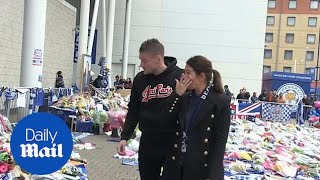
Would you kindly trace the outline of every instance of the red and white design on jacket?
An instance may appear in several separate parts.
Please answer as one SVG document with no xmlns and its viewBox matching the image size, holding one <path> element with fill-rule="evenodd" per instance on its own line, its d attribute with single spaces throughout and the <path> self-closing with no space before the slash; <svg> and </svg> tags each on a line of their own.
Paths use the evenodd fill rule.
<svg viewBox="0 0 320 180">
<path fill-rule="evenodd" d="M 164 86 L 163 84 L 159 84 L 152 88 L 151 89 L 151 85 L 148 85 L 142 93 L 142 98 L 143 96 L 142 102 L 147 102 L 151 99 L 158 98 L 164 98 L 168 97 L 172 94 L 173 90 L 172 87 L 168 86 L 164 88 Z"/>
</svg>

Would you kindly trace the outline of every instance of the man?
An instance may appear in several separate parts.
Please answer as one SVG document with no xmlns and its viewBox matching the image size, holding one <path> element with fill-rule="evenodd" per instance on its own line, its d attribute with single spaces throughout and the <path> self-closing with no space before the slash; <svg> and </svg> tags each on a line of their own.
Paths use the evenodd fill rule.
<svg viewBox="0 0 320 180">
<path fill-rule="evenodd" d="M 103 77 L 100 73 L 97 78 L 92 82 L 92 85 L 97 88 L 104 88 L 103 84 L 102 80 L 103 82 Z"/>
<path fill-rule="evenodd" d="M 65 86 L 63 78 L 62 71 L 58 71 L 56 77 L 55 89 L 56 88 L 64 88 Z"/>
<path fill-rule="evenodd" d="M 117 148 L 119 155 L 125 155 L 125 147 L 137 124 L 139 123 L 139 128 L 142 132 L 139 150 L 139 167 L 141 180 L 160 180 L 161 167 L 165 167 L 162 174 L 166 174 L 165 162 L 167 163 L 175 160 L 176 159 L 169 156 L 174 148 L 175 151 L 179 150 L 174 145 L 179 135 L 177 122 L 178 117 L 178 113 L 174 106 L 173 102 L 177 103 L 180 97 L 175 93 L 176 79 L 180 79 L 182 72 L 180 68 L 176 66 L 177 60 L 173 57 L 164 57 L 164 46 L 156 39 L 150 39 L 144 42 L 143 42 L 139 50 L 139 58 L 141 61 L 140 67 L 142 67 L 144 71 L 139 73 L 134 79 L 131 94 L 129 105 L 128 104 L 129 109 L 121 136 L 121 140 Z"/>
<path fill-rule="evenodd" d="M 310 99 L 309 97 L 310 105 L 312 105 L 313 107 L 315 100 L 314 94 L 310 94 Z"/>
<path fill-rule="evenodd" d="M 115 78 L 114 86 L 116 90 L 118 89 L 122 89 L 123 85 L 121 84 L 118 74 Z"/>
<path fill-rule="evenodd" d="M 305 94 L 302 100 L 303 104 L 306 105 L 312 105 L 306 94 Z"/>
<path fill-rule="evenodd" d="M 238 101 L 238 103 L 242 103 L 245 98 L 245 93 L 243 89 L 240 89 L 240 91 L 236 98 Z"/>
<path fill-rule="evenodd" d="M 261 101 L 267 101 L 267 90 L 263 90 L 261 94 L 259 95 L 258 99 Z"/>
<path fill-rule="evenodd" d="M 229 85 L 225 85 L 224 87 L 225 93 L 227 96 L 231 97 L 231 93 L 232 94 L 229 89 L 228 86 Z"/>
<path fill-rule="evenodd" d="M 257 96 L 256 97 L 256 92 L 253 92 L 253 96 L 251 98 L 251 102 L 254 103 L 258 102 L 259 100 Z"/>
<path fill-rule="evenodd" d="M 305 94 L 302 100 L 303 106 L 303 118 L 304 120 L 308 120 L 308 117 L 310 113 L 311 107 L 313 105 L 310 101 L 310 100 L 307 96 L 306 94 Z"/>
<path fill-rule="evenodd" d="M 247 92 L 245 87 L 243 87 L 244 97 L 244 99 L 249 100 L 250 96 L 250 94 L 251 93 Z"/>
</svg>

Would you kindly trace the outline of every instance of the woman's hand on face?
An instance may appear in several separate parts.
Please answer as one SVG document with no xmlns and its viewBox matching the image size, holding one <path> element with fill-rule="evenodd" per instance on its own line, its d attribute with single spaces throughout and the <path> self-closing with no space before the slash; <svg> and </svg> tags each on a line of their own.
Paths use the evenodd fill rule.
<svg viewBox="0 0 320 180">
<path fill-rule="evenodd" d="M 183 72 L 180 78 L 180 80 L 177 80 L 176 78 L 176 93 L 180 96 L 182 96 L 186 91 L 189 86 L 192 82 L 191 77 L 186 75 Z"/>
</svg>

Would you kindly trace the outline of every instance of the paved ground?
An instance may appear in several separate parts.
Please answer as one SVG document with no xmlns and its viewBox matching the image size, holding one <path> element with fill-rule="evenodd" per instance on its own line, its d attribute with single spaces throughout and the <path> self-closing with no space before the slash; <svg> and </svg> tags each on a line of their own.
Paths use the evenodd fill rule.
<svg viewBox="0 0 320 180">
<path fill-rule="evenodd" d="M 116 147 L 117 143 L 113 142 L 107 141 L 108 136 L 104 135 L 94 135 L 83 139 L 81 139 L 85 142 L 96 143 L 96 149 L 92 150 L 86 150 L 78 151 L 82 158 L 88 159 L 88 165 L 87 167 L 89 180 L 139 180 L 139 173 L 136 166 L 125 166 L 121 165 L 121 161 L 112 157 L 116 152 Z"/>
</svg>

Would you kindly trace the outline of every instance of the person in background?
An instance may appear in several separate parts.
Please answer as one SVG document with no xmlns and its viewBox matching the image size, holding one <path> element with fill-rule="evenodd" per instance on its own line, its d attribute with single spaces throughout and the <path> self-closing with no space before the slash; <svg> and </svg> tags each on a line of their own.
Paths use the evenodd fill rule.
<svg viewBox="0 0 320 180">
<path fill-rule="evenodd" d="M 302 103 L 305 105 L 312 105 L 306 94 L 305 94 L 302 100 Z"/>
<path fill-rule="evenodd" d="M 118 81 L 120 81 L 120 85 L 122 85 L 122 87 L 123 87 L 126 81 L 127 80 L 123 79 L 123 76 L 120 76 L 120 80 Z"/>
<path fill-rule="evenodd" d="M 312 105 L 313 107 L 315 100 L 314 94 L 310 94 L 309 101 L 310 101 L 310 105 Z"/>
<path fill-rule="evenodd" d="M 103 88 L 102 79 L 103 81 L 103 77 L 100 73 L 97 78 L 92 82 L 92 85 L 97 88 Z"/>
<path fill-rule="evenodd" d="M 230 97 L 231 97 L 231 93 L 232 94 L 229 89 L 227 84 L 226 86 L 225 84 L 224 88 L 225 94 Z"/>
<path fill-rule="evenodd" d="M 116 90 L 118 89 L 122 89 L 123 87 L 123 85 L 121 84 L 119 76 L 118 75 L 114 78 L 116 79 L 114 83 L 114 86 Z"/>
<path fill-rule="evenodd" d="M 282 93 L 281 92 L 277 98 L 276 102 L 281 104 L 285 104 L 286 102 L 285 98 L 284 98 Z"/>
<path fill-rule="evenodd" d="M 276 102 L 277 100 L 277 98 L 275 97 L 273 92 L 271 91 L 269 91 L 269 93 L 266 98 L 266 101 L 269 102 Z"/>
<path fill-rule="evenodd" d="M 244 99 L 249 100 L 250 98 L 250 93 L 246 91 L 246 89 L 247 88 L 243 87 L 244 97 Z"/>
<path fill-rule="evenodd" d="M 64 88 L 65 86 L 63 78 L 62 71 L 58 71 L 56 75 L 55 89 L 56 88 Z"/>
<path fill-rule="evenodd" d="M 240 104 L 241 103 L 242 103 L 245 98 L 245 93 L 243 89 L 240 89 L 240 93 L 239 93 L 236 98 Z"/>
<path fill-rule="evenodd" d="M 277 91 L 273 91 L 273 96 L 276 98 L 274 99 L 278 99 Z"/>
<path fill-rule="evenodd" d="M 258 99 L 261 101 L 267 101 L 267 91 L 265 90 L 264 89 L 260 95 L 259 95 Z"/>
<path fill-rule="evenodd" d="M 127 89 L 131 89 L 132 87 L 132 82 L 131 78 L 128 78 L 125 83 L 124 88 Z"/>
<path fill-rule="evenodd" d="M 256 95 L 256 92 L 253 92 L 253 96 L 251 98 L 251 102 L 254 103 L 258 102 L 259 100 Z"/>
<path fill-rule="evenodd" d="M 236 101 L 236 99 L 233 93 L 231 93 L 231 104 L 234 104 Z"/>
<path fill-rule="evenodd" d="M 306 120 L 307 120 L 311 110 L 311 106 L 313 106 L 313 102 L 312 104 L 309 98 L 308 98 L 306 94 L 305 94 L 302 100 L 303 106 L 303 119 Z"/>
</svg>

